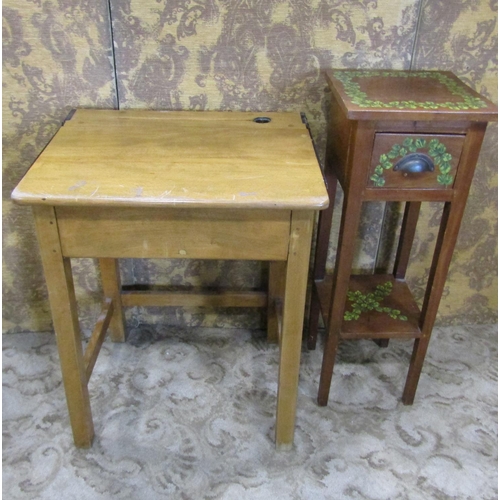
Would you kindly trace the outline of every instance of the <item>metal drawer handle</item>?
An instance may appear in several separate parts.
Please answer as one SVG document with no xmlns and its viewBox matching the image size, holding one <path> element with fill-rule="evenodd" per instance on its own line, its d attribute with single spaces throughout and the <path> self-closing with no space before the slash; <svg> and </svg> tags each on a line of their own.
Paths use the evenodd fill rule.
<svg viewBox="0 0 500 500">
<path fill-rule="evenodd" d="M 420 153 L 412 153 L 407 155 L 398 161 L 395 165 L 393 169 L 395 171 L 400 171 L 406 173 L 416 173 L 433 172 L 435 167 L 432 158 L 424 154 Z"/>
</svg>

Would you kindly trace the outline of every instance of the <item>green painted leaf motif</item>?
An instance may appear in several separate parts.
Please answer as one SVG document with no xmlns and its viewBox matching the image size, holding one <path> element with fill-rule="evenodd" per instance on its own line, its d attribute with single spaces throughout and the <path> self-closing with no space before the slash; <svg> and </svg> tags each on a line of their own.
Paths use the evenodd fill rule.
<svg viewBox="0 0 500 500">
<path fill-rule="evenodd" d="M 439 174 L 437 178 L 438 183 L 444 185 L 451 185 L 453 182 L 453 177 L 449 174 Z"/>
<path fill-rule="evenodd" d="M 447 163 L 442 163 L 439 165 L 439 169 L 442 174 L 449 174 L 451 170 L 451 166 L 450 164 L 446 162 Z"/>
<path fill-rule="evenodd" d="M 374 170 L 374 174 L 370 178 L 375 187 L 381 187 L 386 184 L 383 175 L 383 171 L 393 168 L 395 159 L 404 157 L 409 152 L 413 153 L 423 150 L 433 158 L 435 163 L 439 168 L 439 174 L 437 177 L 437 183 L 447 186 L 453 184 L 453 176 L 450 174 L 452 155 L 447 152 L 445 145 L 435 138 L 430 140 L 427 146 L 427 140 L 422 138 L 415 139 L 410 137 L 406 137 L 401 144 L 394 144 L 388 153 L 380 154 L 379 163 Z"/>
<path fill-rule="evenodd" d="M 351 292 L 350 290 L 347 294 L 347 298 L 351 302 L 352 310 L 344 312 L 344 321 L 350 321 L 358 319 L 363 312 L 377 311 L 378 312 L 388 314 L 392 319 L 407 320 L 406 316 L 402 315 L 400 311 L 396 309 L 392 309 L 388 307 L 383 307 L 381 303 L 383 299 L 390 295 L 393 287 L 392 282 L 387 282 L 377 286 L 373 292 L 364 294 L 359 291 Z"/>
<path fill-rule="evenodd" d="M 377 107 L 381 108 L 414 109 L 420 108 L 427 109 L 436 109 L 443 108 L 459 110 L 484 108 L 488 105 L 481 99 L 471 95 L 466 88 L 462 87 L 454 80 L 445 75 L 435 73 L 426 71 L 419 71 L 408 73 L 395 71 L 363 70 L 349 72 L 335 71 L 334 76 L 343 84 L 345 93 L 347 94 L 354 104 L 362 107 L 371 108 Z M 413 100 L 403 101 L 393 101 L 386 103 L 376 100 L 371 100 L 365 92 L 361 91 L 359 84 L 353 81 L 353 78 L 368 78 L 374 76 L 378 76 L 404 78 L 415 76 L 434 79 L 446 86 L 451 93 L 461 98 L 463 102 L 444 102 L 438 103 L 431 101 L 418 102 Z"/>
<path fill-rule="evenodd" d="M 432 157 L 433 157 L 436 164 L 439 165 L 442 163 L 442 155 L 438 153 L 434 150 Z"/>
</svg>

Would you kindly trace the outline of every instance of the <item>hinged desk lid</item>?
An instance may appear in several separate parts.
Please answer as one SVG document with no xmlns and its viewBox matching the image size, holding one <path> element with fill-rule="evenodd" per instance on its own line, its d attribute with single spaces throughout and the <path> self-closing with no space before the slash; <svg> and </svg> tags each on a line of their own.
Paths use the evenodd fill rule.
<svg viewBox="0 0 500 500">
<path fill-rule="evenodd" d="M 322 209 L 328 205 L 328 196 L 308 131 L 298 113 L 211 112 L 170 111 L 166 112 L 129 110 L 125 111 L 80 109 L 58 132 L 13 192 L 12 199 L 25 204 L 127 206 L 162 206 L 226 208 Z"/>
</svg>

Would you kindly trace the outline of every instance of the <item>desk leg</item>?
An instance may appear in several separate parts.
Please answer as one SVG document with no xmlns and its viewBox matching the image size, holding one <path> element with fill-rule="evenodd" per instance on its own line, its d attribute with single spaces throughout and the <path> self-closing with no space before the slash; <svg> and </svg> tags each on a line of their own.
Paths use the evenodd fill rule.
<svg viewBox="0 0 500 500">
<path fill-rule="evenodd" d="M 83 354 L 70 259 L 63 257 L 59 237 L 57 222 L 53 207 L 45 206 L 36 206 L 34 210 L 36 229 L 39 242 L 43 267 L 48 290 L 53 323 L 58 347 L 63 380 L 75 445 L 81 448 L 87 448 L 91 446 L 94 434 Z"/>
<path fill-rule="evenodd" d="M 125 342 L 125 337 L 124 318 L 121 299 L 121 285 L 118 261 L 117 259 L 109 258 L 100 258 L 99 263 L 104 294 L 105 298 L 112 298 L 114 305 L 113 314 L 109 328 L 110 337 L 113 342 Z"/>
<path fill-rule="evenodd" d="M 280 346 L 280 352 L 276 430 L 276 448 L 280 450 L 291 450 L 293 443 L 301 348 L 306 294 L 311 243 L 314 218 L 314 211 L 292 211 L 288 258 L 286 272 L 283 314 L 283 328 Z"/>
<path fill-rule="evenodd" d="M 276 302 L 283 300 L 286 271 L 286 261 L 270 261 L 269 266 L 268 293 L 268 306 L 267 329 L 267 340 L 271 343 L 277 343 L 279 334 L 278 332 L 279 328 L 278 310 Z"/>
</svg>

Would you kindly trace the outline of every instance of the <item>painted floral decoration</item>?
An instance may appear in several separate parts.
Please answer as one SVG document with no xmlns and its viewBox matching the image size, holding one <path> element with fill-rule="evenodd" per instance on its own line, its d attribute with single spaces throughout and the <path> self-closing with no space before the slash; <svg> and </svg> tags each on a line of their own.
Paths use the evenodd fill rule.
<svg viewBox="0 0 500 500">
<path fill-rule="evenodd" d="M 386 71 L 381 70 L 365 71 L 337 71 L 332 74 L 342 83 L 345 92 L 353 104 L 363 108 L 375 108 L 416 109 L 420 108 L 427 109 L 439 109 L 458 110 L 477 109 L 487 107 L 487 104 L 483 100 L 472 95 L 458 82 L 448 76 L 437 72 L 421 71 L 416 72 Z M 407 78 L 412 77 L 429 78 L 433 78 L 437 80 L 447 88 L 450 93 L 463 99 L 463 102 L 436 102 L 430 101 L 420 102 L 409 100 L 385 102 L 378 100 L 371 100 L 366 93 L 362 91 L 359 84 L 353 80 L 356 78 L 368 78 L 373 76 Z"/>
<path fill-rule="evenodd" d="M 404 156 L 409 153 L 424 151 L 432 158 L 439 171 L 437 178 L 437 182 L 442 185 L 447 186 L 453 184 L 453 175 L 451 175 L 451 164 L 452 156 L 447 151 L 446 146 L 437 139 L 431 139 L 427 144 L 427 140 L 420 138 L 414 139 L 409 137 L 404 140 L 402 144 L 395 144 L 389 152 L 381 155 L 379 159 L 379 164 L 374 168 L 374 173 L 370 178 L 376 187 L 381 187 L 385 185 L 384 170 L 388 170 L 394 167 L 393 161 Z"/>
<path fill-rule="evenodd" d="M 401 314 L 400 310 L 382 306 L 381 303 L 383 299 L 390 295 L 392 291 L 393 285 L 389 280 L 388 282 L 378 285 L 374 292 L 364 294 L 359 291 L 349 291 L 346 298 L 351 302 L 352 310 L 344 313 L 344 321 L 350 321 L 359 319 L 360 315 L 365 312 L 375 311 L 388 314 L 391 318 L 405 321 L 409 320 L 405 315 Z"/>
</svg>

